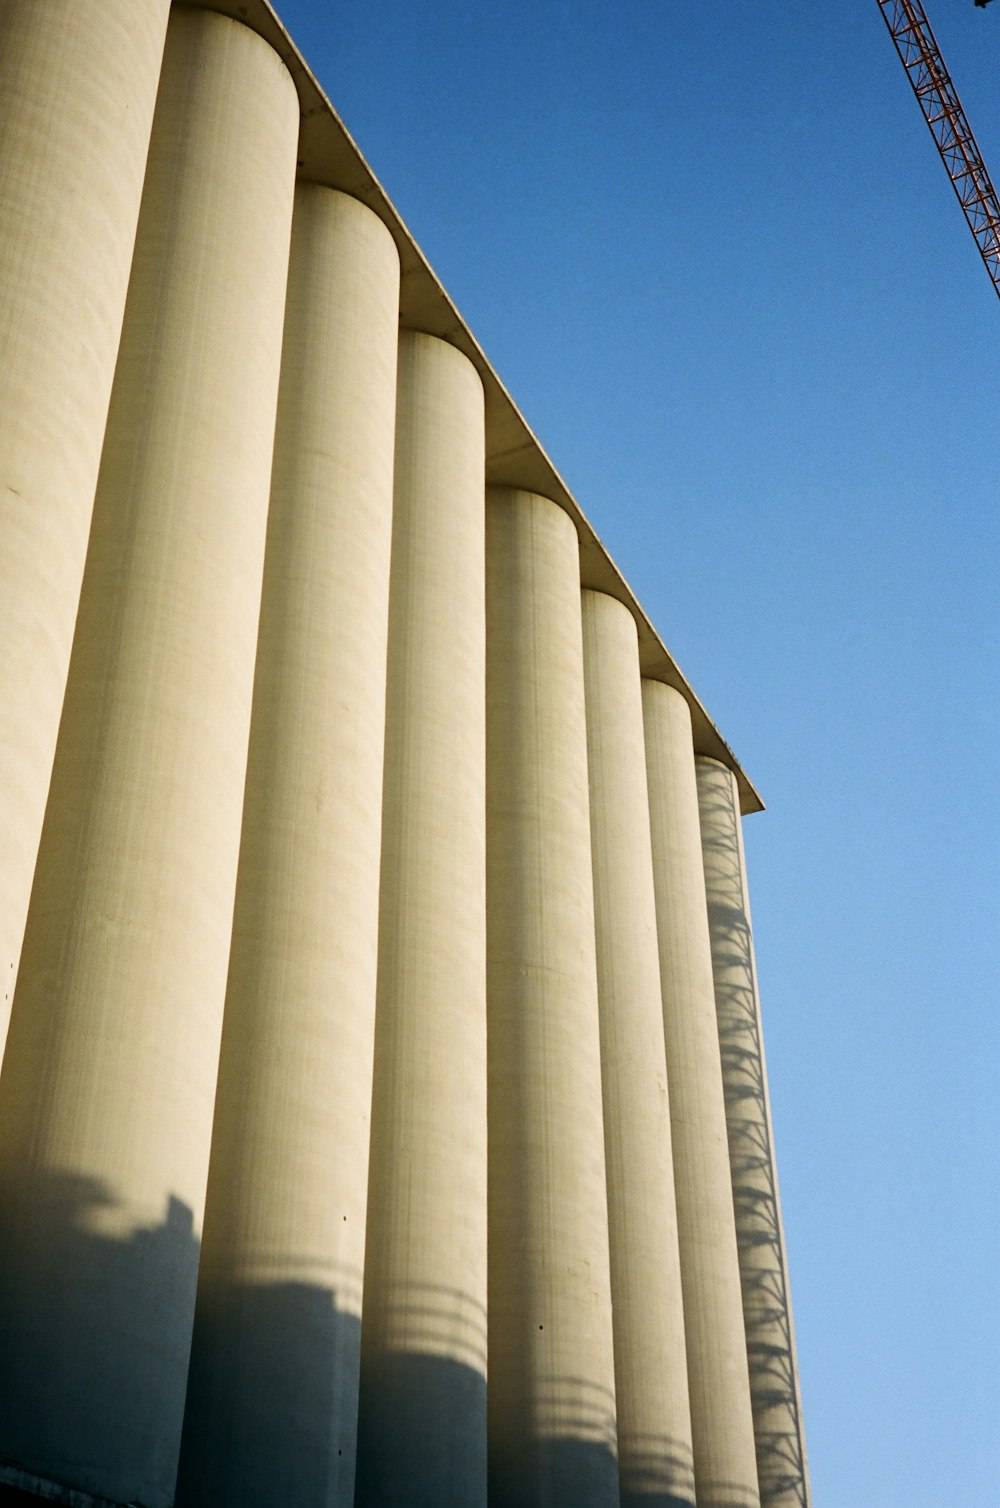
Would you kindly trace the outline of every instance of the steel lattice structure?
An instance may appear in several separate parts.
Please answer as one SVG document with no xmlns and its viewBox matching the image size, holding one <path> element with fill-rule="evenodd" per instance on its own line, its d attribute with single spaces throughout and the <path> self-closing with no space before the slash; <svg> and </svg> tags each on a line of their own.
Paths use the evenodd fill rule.
<svg viewBox="0 0 1000 1508">
<path fill-rule="evenodd" d="M 1000 297 L 1000 200 L 995 190 L 920 0 L 878 0 L 885 22 L 931 132 L 996 291 Z"/>
</svg>

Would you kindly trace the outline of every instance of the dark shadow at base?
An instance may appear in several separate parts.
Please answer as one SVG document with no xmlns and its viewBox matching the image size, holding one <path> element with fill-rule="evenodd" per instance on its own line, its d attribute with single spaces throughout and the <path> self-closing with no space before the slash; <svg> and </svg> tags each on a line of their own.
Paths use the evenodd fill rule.
<svg viewBox="0 0 1000 1508">
<path fill-rule="evenodd" d="M 0 1483 L 0 1508 L 38 1508 L 38 1504 L 46 1499 L 36 1493 L 5 1485 Z M 52 1501 L 51 1496 L 47 1501 Z"/>
<path fill-rule="evenodd" d="M 495 1453 L 490 1463 L 489 1490 L 489 1508 L 564 1508 L 612 1508 L 619 1503 L 618 1468 L 615 1455 L 606 1445 L 582 1439 L 551 1438 L 524 1441 L 521 1449 Z"/>
<path fill-rule="evenodd" d="M 521 1429 L 487 1463 L 487 1391 L 482 1369 L 440 1354 L 373 1352 L 361 1363 L 358 1317 L 339 1308 L 333 1288 L 298 1282 L 246 1285 L 202 1282 L 194 1319 L 198 1246 L 189 1209 L 172 1198 L 159 1225 L 110 1236 L 120 1212 L 112 1192 L 93 1179 L 60 1173 L 0 1190 L 0 1257 L 0 1469 L 0 1508 L 24 1508 L 43 1501 L 74 1505 L 142 1504 L 146 1508 L 414 1508 L 485 1508 L 489 1475 L 489 1508 L 693 1508 L 690 1499 L 664 1490 L 668 1443 L 652 1440 L 620 1495 L 617 1458 L 609 1445 L 595 1442 L 582 1414 L 578 1437 L 538 1438 Z"/>
<path fill-rule="evenodd" d="M 162 1223 L 110 1236 L 121 1216 L 119 1202 L 100 1180 L 66 1172 L 42 1174 L 5 1178 L 0 1193 L 0 1459 L 9 1481 L 25 1485 L 17 1474 L 52 1482 L 51 1501 L 72 1502 L 74 1491 L 113 1502 L 139 1502 L 151 1508 L 170 1508 L 184 1400 L 199 1250 L 190 1210 L 178 1199 L 168 1198 Z"/>
<path fill-rule="evenodd" d="M 365 1357 L 362 1364 L 355 1508 L 454 1508 L 485 1503 L 486 1463 L 486 1382 L 483 1375 L 468 1365 L 447 1358 L 427 1354 L 391 1353 Z"/>
<path fill-rule="evenodd" d="M 621 1508 L 695 1508 L 694 1498 L 687 1496 L 681 1497 L 671 1493 L 664 1493 L 657 1491 L 646 1492 L 638 1491 L 622 1491 L 620 1499 Z"/>
<path fill-rule="evenodd" d="M 32 1487 L 0 1484 L 0 1508 L 27 1508 L 30 1504 L 36 1508 L 43 1502 L 62 1504 L 66 1508 L 131 1508 L 131 1505 L 122 1505 L 105 1498 L 96 1496 L 41 1478 L 33 1479 L 25 1475 L 25 1480 L 33 1483 Z"/>
<path fill-rule="evenodd" d="M 288 1505 L 316 1508 L 352 1503 L 360 1336 L 360 1319 L 338 1309 L 331 1290 L 302 1282 L 263 1285 L 230 1285 L 199 1289 L 176 1499 L 177 1508 L 264 1508 Z"/>
<path fill-rule="evenodd" d="M 622 1432 L 619 1437 L 620 1508 L 695 1508 L 694 1467 L 690 1443 L 663 1436 L 638 1435 Z"/>
</svg>

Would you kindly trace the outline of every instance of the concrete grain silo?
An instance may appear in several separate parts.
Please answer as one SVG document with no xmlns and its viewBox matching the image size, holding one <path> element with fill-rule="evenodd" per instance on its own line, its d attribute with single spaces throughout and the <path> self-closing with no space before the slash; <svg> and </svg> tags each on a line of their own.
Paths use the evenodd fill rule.
<svg viewBox="0 0 1000 1508">
<path fill-rule="evenodd" d="M 809 1498 L 741 835 L 760 800 L 358 152 L 267 1 L 4 0 L 0 15 L 0 743 L 0 1503 L 209 1508 L 808 1508 Z"/>
</svg>

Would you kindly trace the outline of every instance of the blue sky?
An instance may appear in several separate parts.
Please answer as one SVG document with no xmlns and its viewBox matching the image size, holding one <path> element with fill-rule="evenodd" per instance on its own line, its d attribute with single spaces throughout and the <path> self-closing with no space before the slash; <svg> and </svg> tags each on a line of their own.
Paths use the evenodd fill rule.
<svg viewBox="0 0 1000 1508">
<path fill-rule="evenodd" d="M 1000 308 L 873 0 L 693 6 L 666 0 L 509 0 L 504 4 L 277 0 L 281 15 L 450 293 L 769 805 L 746 825 L 774 1114 L 816 1508 L 997 1508 L 1000 1328 L 997 1157 L 998 795 L 997 728 Z M 1000 4 L 978 11 L 971 0 L 925 0 L 933 26 L 987 162 L 1000 181 Z"/>
</svg>

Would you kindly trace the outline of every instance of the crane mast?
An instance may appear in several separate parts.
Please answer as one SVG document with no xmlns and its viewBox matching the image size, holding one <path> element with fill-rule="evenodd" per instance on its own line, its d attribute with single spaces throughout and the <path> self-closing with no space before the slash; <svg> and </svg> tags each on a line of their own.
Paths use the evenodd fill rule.
<svg viewBox="0 0 1000 1508">
<path fill-rule="evenodd" d="M 994 287 L 1000 297 L 1000 203 L 920 0 L 878 0 L 881 12 L 942 159 Z"/>
</svg>

